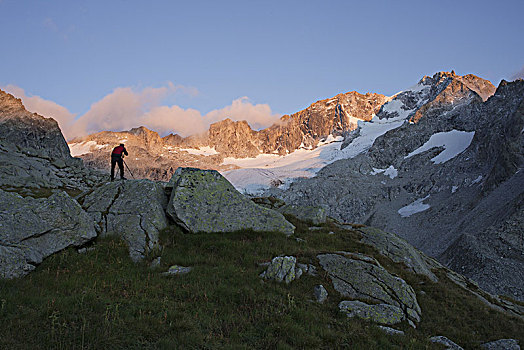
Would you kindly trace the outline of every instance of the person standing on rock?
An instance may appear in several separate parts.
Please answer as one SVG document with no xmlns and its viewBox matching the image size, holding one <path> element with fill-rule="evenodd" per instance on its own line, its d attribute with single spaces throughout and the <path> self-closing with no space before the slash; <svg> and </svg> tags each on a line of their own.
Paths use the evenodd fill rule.
<svg viewBox="0 0 524 350">
<path fill-rule="evenodd" d="M 111 156 L 111 181 L 113 181 L 114 177 L 115 165 L 118 164 L 120 172 L 120 179 L 125 180 L 124 174 L 124 170 L 123 159 L 124 155 L 128 156 L 128 152 L 125 148 L 124 144 L 121 143 L 121 144 L 113 149 Z"/>
</svg>

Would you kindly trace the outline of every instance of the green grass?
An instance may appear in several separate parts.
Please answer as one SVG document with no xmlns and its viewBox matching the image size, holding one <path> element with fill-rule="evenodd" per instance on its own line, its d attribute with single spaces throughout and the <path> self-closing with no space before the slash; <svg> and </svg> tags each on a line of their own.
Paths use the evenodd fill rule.
<svg viewBox="0 0 524 350">
<path fill-rule="evenodd" d="M 258 275 L 265 269 L 258 264 L 282 254 L 296 256 L 299 262 L 318 264 L 315 257 L 318 253 L 341 250 L 377 255 L 373 249 L 358 242 L 358 232 L 340 230 L 329 224 L 319 231 L 310 231 L 305 224 L 292 219 L 297 228 L 297 234 L 303 241 L 277 233 L 184 234 L 174 227 L 162 232 L 161 239 L 164 244 L 161 267 L 150 270 L 148 261 L 136 265 L 128 257 L 127 246 L 117 238 L 97 239 L 96 249 L 81 255 L 70 249 L 50 257 L 25 278 L 0 282 L 0 349 L 172 349 L 176 348 L 287 349 L 295 348 L 408 349 L 440 349 L 426 340 L 431 335 L 445 335 L 466 348 L 475 348 L 481 342 L 503 338 L 516 338 L 523 342 L 524 323 L 488 308 L 442 276 L 440 283 L 435 284 L 422 277 L 411 274 L 403 266 L 383 257 L 378 257 L 383 266 L 406 279 L 418 291 L 426 292 L 418 298 L 424 315 L 416 331 L 405 324 L 395 327 L 406 331 L 406 336 L 388 336 L 371 323 L 358 320 L 350 320 L 340 313 L 337 306 L 342 299 L 333 289 L 328 277 L 320 272 L 318 276 L 303 275 L 300 279 L 289 284 L 263 281 Z M 173 264 L 194 267 L 190 274 L 166 277 L 159 274 Z M 323 284 L 329 291 L 328 301 L 323 305 L 313 302 L 312 290 L 316 284 Z"/>
</svg>

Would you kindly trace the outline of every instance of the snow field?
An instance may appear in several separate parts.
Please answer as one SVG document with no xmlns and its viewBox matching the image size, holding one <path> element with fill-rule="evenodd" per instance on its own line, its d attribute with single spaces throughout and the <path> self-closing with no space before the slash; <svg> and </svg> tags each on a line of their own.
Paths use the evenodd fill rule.
<svg viewBox="0 0 524 350">
<path fill-rule="evenodd" d="M 414 214 L 424 211 L 430 208 L 430 204 L 423 203 L 424 200 L 428 199 L 431 195 L 427 195 L 426 197 L 418 199 L 410 204 L 399 209 L 398 213 L 402 218 L 409 217 Z"/>
<path fill-rule="evenodd" d="M 436 164 L 441 164 L 457 156 L 469 147 L 474 136 L 475 132 L 470 132 L 453 130 L 448 132 L 441 132 L 433 134 L 428 141 L 421 146 L 404 157 L 406 159 L 435 147 L 443 147 L 446 149 L 430 160 Z"/>
</svg>

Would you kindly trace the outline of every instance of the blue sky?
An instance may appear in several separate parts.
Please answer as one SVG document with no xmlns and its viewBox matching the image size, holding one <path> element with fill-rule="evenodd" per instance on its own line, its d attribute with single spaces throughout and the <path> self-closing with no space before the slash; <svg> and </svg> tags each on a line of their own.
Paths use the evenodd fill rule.
<svg viewBox="0 0 524 350">
<path fill-rule="evenodd" d="M 32 105 L 55 103 L 55 109 L 68 114 L 69 124 L 86 115 L 83 130 L 93 131 L 104 127 L 118 129 L 156 117 L 156 125 L 165 133 L 170 129 L 170 116 L 174 116 L 172 130 L 187 134 L 191 131 L 191 118 L 205 119 L 197 128 L 231 113 L 238 120 L 241 113 L 258 113 L 250 123 L 263 127 L 272 118 L 297 111 L 316 101 L 347 91 L 374 92 L 391 95 L 416 83 L 422 76 L 453 69 L 460 75 L 472 73 L 498 84 L 501 79 L 509 80 L 524 73 L 524 1 L 306 1 L 196 1 L 104 1 L 0 0 L 0 29 L 2 33 L 2 50 L 0 54 L 0 86 L 25 98 L 34 97 Z M 161 107 L 164 113 L 160 118 L 156 110 Z M 129 118 L 126 124 L 114 120 Z"/>
</svg>

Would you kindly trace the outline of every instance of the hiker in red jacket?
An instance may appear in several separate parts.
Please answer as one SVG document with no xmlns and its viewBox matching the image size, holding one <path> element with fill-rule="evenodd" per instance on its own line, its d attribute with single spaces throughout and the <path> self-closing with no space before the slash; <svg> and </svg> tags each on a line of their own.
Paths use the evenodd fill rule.
<svg viewBox="0 0 524 350">
<path fill-rule="evenodd" d="M 120 179 L 125 180 L 124 174 L 124 170 L 123 159 L 124 155 L 128 156 L 128 152 L 125 148 L 124 144 L 120 144 L 120 145 L 114 148 L 111 155 L 111 181 L 115 180 L 114 179 L 114 176 L 115 164 L 119 163 L 118 164 L 120 171 Z"/>
</svg>

